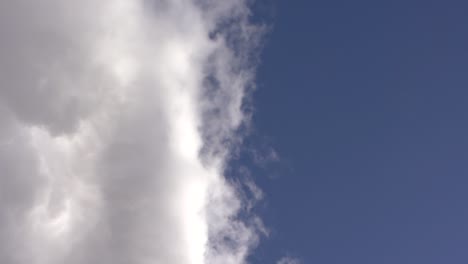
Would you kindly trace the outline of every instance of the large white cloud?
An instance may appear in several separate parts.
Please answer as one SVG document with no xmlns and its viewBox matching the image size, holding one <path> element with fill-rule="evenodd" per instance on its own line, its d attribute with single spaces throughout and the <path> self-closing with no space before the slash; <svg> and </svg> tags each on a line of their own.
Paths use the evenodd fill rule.
<svg viewBox="0 0 468 264">
<path fill-rule="evenodd" d="M 17 0 L 0 2 L 0 169 L 0 263 L 5 264 L 120 264 L 201 264 L 212 263 L 235 264 L 244 263 L 250 250 L 257 242 L 262 226 L 258 218 L 242 219 L 237 215 L 246 205 L 237 191 L 222 175 L 225 163 L 237 140 L 236 131 L 247 119 L 242 107 L 254 73 L 249 59 L 258 40 L 258 28 L 248 22 L 249 10 L 243 0 L 88 0 L 72 1 L 50 0 Z"/>
</svg>

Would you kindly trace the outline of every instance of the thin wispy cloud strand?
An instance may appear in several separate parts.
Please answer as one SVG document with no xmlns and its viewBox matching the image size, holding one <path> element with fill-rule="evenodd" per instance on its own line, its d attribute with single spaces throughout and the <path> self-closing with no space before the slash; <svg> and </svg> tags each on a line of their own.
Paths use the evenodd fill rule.
<svg viewBox="0 0 468 264">
<path fill-rule="evenodd" d="M 254 76 L 254 64 L 251 59 L 259 39 L 259 29 L 249 23 L 249 9 L 243 0 L 111 0 L 94 1 L 18 0 L 0 2 L 0 170 L 0 264 L 147 264 L 206 264 L 210 263 L 235 264 L 245 263 L 250 250 L 256 245 L 263 228 L 257 217 L 238 217 L 238 212 L 248 205 L 223 175 L 224 168 L 231 152 L 239 139 L 236 131 L 249 120 L 243 106 Z"/>
<path fill-rule="evenodd" d="M 284 257 L 280 259 L 277 263 L 278 264 L 301 264 L 300 260 L 295 258 L 289 257 Z"/>
</svg>

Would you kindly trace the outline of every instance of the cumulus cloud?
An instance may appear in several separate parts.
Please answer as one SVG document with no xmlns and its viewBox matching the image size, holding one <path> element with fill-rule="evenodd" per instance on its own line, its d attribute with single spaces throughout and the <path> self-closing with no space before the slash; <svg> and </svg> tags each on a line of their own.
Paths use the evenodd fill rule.
<svg viewBox="0 0 468 264">
<path fill-rule="evenodd" d="M 249 119 L 243 107 L 254 77 L 254 53 L 259 40 L 259 28 L 249 23 L 249 8 L 244 0 L 90 0 L 72 1 L 50 0 L 18 0 L 0 2 L 0 144 L 0 264 L 86 264 L 90 263 L 115 264 L 206 264 L 210 263 L 237 264 L 245 263 L 250 250 L 258 243 L 260 233 L 265 231 L 258 217 L 239 216 L 239 212 L 251 207 L 235 187 L 223 175 L 227 160 L 240 139 L 237 132 Z M 250 189 L 260 194 L 251 182 Z"/>
</svg>

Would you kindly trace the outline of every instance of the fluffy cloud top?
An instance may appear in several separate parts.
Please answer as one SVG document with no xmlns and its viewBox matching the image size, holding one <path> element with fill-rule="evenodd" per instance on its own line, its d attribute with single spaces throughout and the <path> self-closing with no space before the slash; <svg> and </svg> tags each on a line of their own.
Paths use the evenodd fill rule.
<svg viewBox="0 0 468 264">
<path fill-rule="evenodd" d="M 224 166 L 236 141 L 236 130 L 247 120 L 242 107 L 253 76 L 253 67 L 249 59 L 258 40 L 258 29 L 248 22 L 249 10 L 243 0 L 90 0 L 72 1 L 50 0 L 17 0 L 0 2 L 0 143 L 0 264 L 147 264 L 204 264 L 211 263 L 244 264 L 251 248 L 257 244 L 261 223 L 257 218 L 241 219 L 237 213 L 247 206 L 223 175 Z"/>
</svg>

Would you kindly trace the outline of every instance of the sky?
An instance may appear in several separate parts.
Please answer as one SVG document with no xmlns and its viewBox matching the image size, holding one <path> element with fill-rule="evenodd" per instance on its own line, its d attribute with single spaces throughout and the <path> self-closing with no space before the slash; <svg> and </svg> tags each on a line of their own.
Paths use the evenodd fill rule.
<svg viewBox="0 0 468 264">
<path fill-rule="evenodd" d="M 451 1 L 298 1 L 263 1 L 273 8 L 260 7 L 258 11 L 270 16 L 273 28 L 267 39 L 258 73 L 258 89 L 254 96 L 256 135 L 272 146 L 280 158 L 280 163 L 259 171 L 258 181 L 266 196 L 265 223 L 272 228 L 270 236 L 258 249 L 254 263 L 270 263 L 281 254 L 302 258 L 303 263 L 339 264 L 346 263 L 431 263 L 466 263 L 468 256 L 466 247 L 468 243 L 467 178 L 468 131 L 467 120 L 467 77 L 468 45 L 466 3 Z"/>
<path fill-rule="evenodd" d="M 468 45 L 466 3 L 389 1 L 171 0 L 105 0 L 99 1 L 21 0 L 0 2 L 0 264 L 283 264 L 466 263 L 468 235 L 466 162 L 468 146 L 466 116 Z"/>
</svg>

